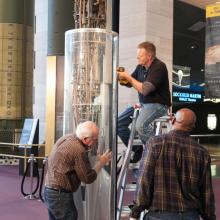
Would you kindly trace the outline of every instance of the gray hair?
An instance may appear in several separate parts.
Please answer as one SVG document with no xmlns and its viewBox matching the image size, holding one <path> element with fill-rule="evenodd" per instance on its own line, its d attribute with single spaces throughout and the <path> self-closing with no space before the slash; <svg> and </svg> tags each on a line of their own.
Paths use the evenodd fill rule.
<svg viewBox="0 0 220 220">
<path fill-rule="evenodd" d="M 96 124 L 94 122 L 90 121 L 88 121 L 78 124 L 77 129 L 76 127 L 76 132 L 75 132 L 77 137 L 81 140 L 86 137 L 91 137 L 93 136 L 94 128 L 96 128 Z"/>
</svg>

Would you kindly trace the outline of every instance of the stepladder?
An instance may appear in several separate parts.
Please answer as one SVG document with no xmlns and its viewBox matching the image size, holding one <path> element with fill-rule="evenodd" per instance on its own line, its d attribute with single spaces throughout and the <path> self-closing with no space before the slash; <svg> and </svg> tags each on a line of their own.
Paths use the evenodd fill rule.
<svg viewBox="0 0 220 220">
<path fill-rule="evenodd" d="M 117 214 L 116 219 L 119 220 L 125 220 L 129 219 L 130 209 L 129 207 L 125 205 L 124 198 L 125 196 L 126 198 L 126 193 L 127 193 L 136 192 L 137 188 L 136 180 L 131 182 L 131 178 L 128 178 L 130 170 L 131 169 L 140 169 L 140 161 L 136 164 L 130 164 L 130 159 L 131 161 L 133 151 L 132 150 L 133 144 L 137 142 L 136 137 L 137 139 L 135 127 L 138 116 L 141 110 L 140 106 L 136 105 L 134 107 L 134 112 L 132 118 L 132 122 L 130 128 L 130 134 L 129 139 L 128 146 L 124 152 L 123 156 L 123 160 L 120 171 L 118 175 L 117 182 Z M 164 116 L 157 119 L 152 122 L 153 123 L 155 135 L 158 135 L 170 130 L 169 116 Z M 144 214 L 143 212 L 140 218 L 141 219 L 142 219 Z M 139 141 L 138 139 L 139 143 L 141 143 L 140 139 Z M 134 199 L 134 194 L 133 197 Z"/>
</svg>

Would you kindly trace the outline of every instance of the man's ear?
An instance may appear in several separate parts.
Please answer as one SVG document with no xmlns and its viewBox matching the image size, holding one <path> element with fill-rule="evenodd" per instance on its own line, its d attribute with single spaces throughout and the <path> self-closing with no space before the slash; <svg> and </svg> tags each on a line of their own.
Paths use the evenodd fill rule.
<svg viewBox="0 0 220 220">
<path fill-rule="evenodd" d="M 148 57 L 151 61 L 153 59 L 153 55 L 149 53 Z"/>
<path fill-rule="evenodd" d="M 84 137 L 82 140 L 83 143 L 87 145 L 87 137 Z"/>
</svg>

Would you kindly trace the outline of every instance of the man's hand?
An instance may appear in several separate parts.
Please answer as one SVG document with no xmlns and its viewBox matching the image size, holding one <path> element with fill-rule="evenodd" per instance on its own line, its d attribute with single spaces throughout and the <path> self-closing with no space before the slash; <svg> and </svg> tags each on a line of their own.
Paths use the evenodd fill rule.
<svg viewBox="0 0 220 220">
<path fill-rule="evenodd" d="M 98 155 L 97 155 L 101 164 L 104 166 L 105 165 L 111 160 L 112 156 L 112 152 L 109 150 L 107 150 L 104 154 L 100 155 L 98 152 Z"/>
<path fill-rule="evenodd" d="M 125 86 L 132 87 L 127 85 L 130 85 L 129 82 L 130 75 L 126 72 L 125 71 L 121 71 L 117 70 L 117 78 L 120 83 L 120 85 Z"/>
<path fill-rule="evenodd" d="M 122 80 L 128 80 L 128 79 L 130 75 L 126 72 L 124 71 L 125 72 L 117 71 L 117 76 L 119 81 Z"/>
<path fill-rule="evenodd" d="M 105 164 L 106 165 L 111 159 L 112 157 L 112 152 L 109 150 L 108 150 L 103 154 L 102 155 L 99 153 L 97 153 L 97 158 L 98 160 L 96 164 L 94 169 L 95 169 L 98 174 L 99 172 L 102 168 Z"/>
<path fill-rule="evenodd" d="M 138 220 L 138 219 L 130 217 L 129 220 Z"/>
<path fill-rule="evenodd" d="M 117 76 L 118 80 L 119 81 L 121 85 L 128 85 L 129 83 L 129 87 L 134 87 L 139 93 L 143 94 L 143 88 L 142 90 L 143 85 L 142 82 L 137 81 L 137 80 L 130 75 L 129 74 L 128 72 L 124 71 L 125 72 L 119 71 L 115 71 L 117 72 Z"/>
</svg>

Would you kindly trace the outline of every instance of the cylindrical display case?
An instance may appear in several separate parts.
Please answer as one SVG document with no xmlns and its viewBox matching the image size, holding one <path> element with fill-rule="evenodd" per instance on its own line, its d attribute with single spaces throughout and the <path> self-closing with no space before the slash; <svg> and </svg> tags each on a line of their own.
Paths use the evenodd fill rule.
<svg viewBox="0 0 220 220">
<path fill-rule="evenodd" d="M 117 83 L 115 70 L 116 70 L 118 54 L 118 35 L 117 33 L 95 28 L 85 28 L 67 31 L 65 35 L 65 60 L 64 105 L 64 133 L 70 133 L 74 131 L 77 124 L 84 121 L 90 120 L 95 122 L 100 129 L 99 145 L 98 147 L 100 151 L 104 151 L 109 148 L 113 150 L 113 161 L 110 168 L 102 171 L 95 183 L 87 187 L 86 194 L 86 219 L 95 220 L 111 220 L 114 214 L 114 202 L 115 166 L 116 132 L 117 110 Z"/>
</svg>

